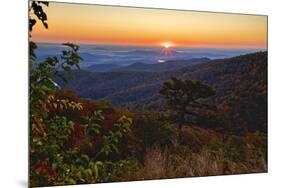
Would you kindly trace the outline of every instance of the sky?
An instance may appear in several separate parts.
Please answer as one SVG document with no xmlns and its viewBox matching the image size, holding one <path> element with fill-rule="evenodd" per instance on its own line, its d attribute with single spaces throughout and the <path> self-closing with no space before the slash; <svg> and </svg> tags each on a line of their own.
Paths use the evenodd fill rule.
<svg viewBox="0 0 281 188">
<path fill-rule="evenodd" d="M 146 46 L 177 46 L 206 48 L 258 48 L 267 49 L 267 17 L 258 15 L 249 15 L 186 11 L 156 9 L 119 7 L 95 5 L 60 3 L 51 2 L 48 7 L 43 7 L 47 14 L 49 28 L 45 29 L 42 24 L 38 22 L 33 29 L 31 41 L 40 42 L 54 43 L 71 42 L 78 44 L 100 44 Z"/>
</svg>

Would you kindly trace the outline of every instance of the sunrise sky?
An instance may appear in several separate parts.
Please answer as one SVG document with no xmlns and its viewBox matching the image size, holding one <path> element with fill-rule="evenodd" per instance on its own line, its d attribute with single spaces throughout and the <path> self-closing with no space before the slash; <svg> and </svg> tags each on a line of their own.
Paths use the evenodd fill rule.
<svg viewBox="0 0 281 188">
<path fill-rule="evenodd" d="M 260 16 L 233 14 L 211 13 L 205 12 L 183 11 L 138 8 L 118 7 L 90 5 L 59 3 L 50 3 L 48 7 L 43 7 L 48 17 L 49 29 L 45 29 L 39 22 L 35 26 L 32 32 L 32 40 L 38 42 L 60 43 L 65 42 L 71 42 L 79 44 L 105 44 L 128 45 L 165 46 L 165 45 L 191 47 L 213 47 L 236 48 L 267 48 L 267 16 Z"/>
</svg>

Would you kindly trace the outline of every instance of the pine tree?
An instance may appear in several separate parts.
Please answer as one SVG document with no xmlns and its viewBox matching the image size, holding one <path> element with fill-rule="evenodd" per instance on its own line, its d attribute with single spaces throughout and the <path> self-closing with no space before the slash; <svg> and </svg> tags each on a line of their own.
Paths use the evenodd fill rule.
<svg viewBox="0 0 281 188">
<path fill-rule="evenodd" d="M 190 125 L 194 124 L 201 115 L 200 111 L 205 110 L 211 110 L 215 109 L 211 105 L 205 104 L 200 100 L 214 95 L 215 95 L 215 91 L 209 86 L 198 81 L 190 80 L 183 80 L 172 77 L 170 81 L 164 82 L 164 83 L 159 93 L 164 96 L 166 100 L 167 104 L 170 109 L 172 119 L 174 120 L 178 127 L 179 142 L 182 143 L 182 127 L 187 124 Z"/>
</svg>

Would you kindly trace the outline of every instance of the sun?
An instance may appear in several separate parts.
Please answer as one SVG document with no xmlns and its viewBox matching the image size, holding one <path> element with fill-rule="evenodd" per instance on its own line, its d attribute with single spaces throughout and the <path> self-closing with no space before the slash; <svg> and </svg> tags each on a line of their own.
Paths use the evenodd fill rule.
<svg viewBox="0 0 281 188">
<path fill-rule="evenodd" d="M 171 47 L 173 44 L 170 42 L 164 42 L 160 44 L 162 45 L 162 46 L 167 49 Z"/>
<path fill-rule="evenodd" d="M 174 46 L 173 43 L 169 42 L 166 41 L 166 42 L 161 43 L 162 49 L 161 50 L 161 54 L 166 55 L 164 56 L 168 56 L 172 55 L 173 51 L 171 47 Z"/>
</svg>

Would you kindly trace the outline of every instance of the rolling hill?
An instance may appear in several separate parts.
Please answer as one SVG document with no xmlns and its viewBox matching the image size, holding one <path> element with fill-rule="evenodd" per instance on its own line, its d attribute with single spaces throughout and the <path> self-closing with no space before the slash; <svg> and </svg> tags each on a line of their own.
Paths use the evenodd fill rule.
<svg viewBox="0 0 281 188">
<path fill-rule="evenodd" d="M 89 66 L 82 69 L 84 70 L 92 72 L 109 72 L 115 69 L 122 67 L 122 66 L 114 64 L 96 64 Z"/>
<path fill-rule="evenodd" d="M 112 71 L 117 72 L 157 72 L 172 71 L 179 70 L 179 69 L 195 65 L 209 62 L 211 60 L 208 58 L 192 58 L 194 59 L 184 60 L 171 60 L 161 63 L 150 64 L 142 63 L 135 63 L 127 66 L 123 66 L 118 68 L 112 69 Z"/>
<path fill-rule="evenodd" d="M 235 57 L 226 59 L 218 59 L 172 71 L 159 71 L 160 69 L 154 72 L 146 71 L 141 66 L 140 70 L 130 69 L 130 71 L 111 72 L 101 73 L 94 73 L 81 70 L 76 72 L 76 78 L 70 78 L 70 82 L 62 87 L 76 90 L 79 96 L 86 98 L 110 100 L 115 105 L 128 107 L 132 109 L 159 110 L 164 110 L 164 102 L 162 98 L 159 94 L 159 90 L 163 82 L 170 79 L 173 75 L 181 78 L 199 80 L 212 86 L 217 92 L 216 96 L 209 100 L 217 104 L 231 106 L 234 117 L 239 111 L 238 118 L 246 119 L 254 130 L 257 126 L 260 129 L 265 129 L 267 121 L 263 114 L 267 114 L 267 52 L 258 52 L 250 54 Z M 254 123 L 250 121 L 255 120 Z M 250 118 L 254 116 L 256 118 Z M 163 68 L 162 70 L 167 70 Z"/>
</svg>

